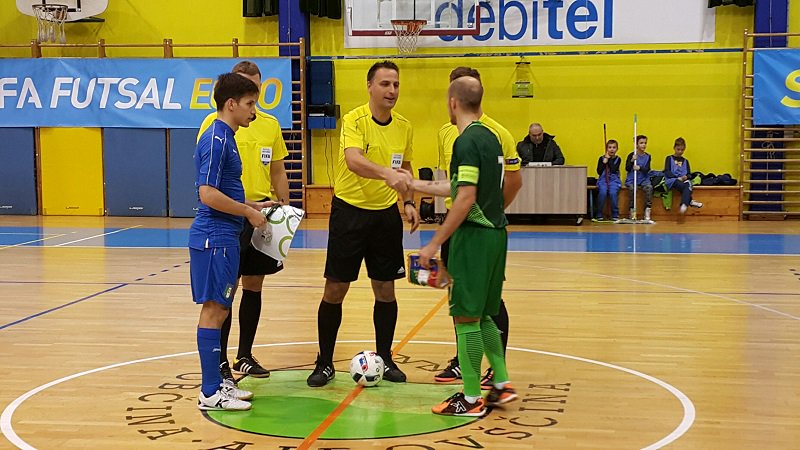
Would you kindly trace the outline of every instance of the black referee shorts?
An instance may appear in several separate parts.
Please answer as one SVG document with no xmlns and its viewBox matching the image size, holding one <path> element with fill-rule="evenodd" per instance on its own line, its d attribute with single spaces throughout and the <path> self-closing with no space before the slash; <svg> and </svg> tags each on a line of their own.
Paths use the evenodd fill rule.
<svg viewBox="0 0 800 450">
<path fill-rule="evenodd" d="M 403 224 L 398 207 L 394 205 L 382 210 L 367 210 L 353 206 L 334 196 L 329 221 L 329 232 L 325 273 L 325 278 L 342 282 L 351 282 L 357 280 L 362 261 L 365 261 L 369 278 L 378 281 L 392 281 L 406 276 L 403 249 Z"/>
</svg>

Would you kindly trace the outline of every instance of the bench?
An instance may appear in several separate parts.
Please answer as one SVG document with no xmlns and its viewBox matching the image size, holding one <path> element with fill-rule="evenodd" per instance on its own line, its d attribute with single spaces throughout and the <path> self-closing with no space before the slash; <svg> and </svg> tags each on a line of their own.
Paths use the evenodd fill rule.
<svg viewBox="0 0 800 450">
<path fill-rule="evenodd" d="M 693 187 L 693 199 L 704 204 L 703 208 L 698 209 L 690 207 L 684 216 L 685 220 L 706 220 L 710 219 L 727 220 L 739 220 L 741 186 L 704 186 L 698 185 Z M 676 221 L 681 216 L 678 211 L 680 204 L 680 192 L 673 191 L 671 210 L 665 210 L 661 197 L 654 197 L 651 213 L 651 218 L 656 221 L 663 220 L 671 220 Z M 620 218 L 628 217 L 629 213 L 628 208 L 630 191 L 623 186 L 618 195 Z M 640 189 L 637 195 L 637 216 L 642 219 L 644 211 L 644 193 Z M 592 191 L 596 190 L 596 186 L 588 186 L 587 191 L 592 204 Z M 607 203 L 605 207 L 606 216 L 610 218 L 610 207 Z"/>
<path fill-rule="evenodd" d="M 726 220 L 739 220 L 739 211 L 741 190 L 741 186 L 693 186 L 693 198 L 705 205 L 700 209 L 690 208 L 684 216 L 684 220 L 707 220 L 711 219 Z M 308 218 L 327 218 L 330 213 L 330 204 L 332 197 L 332 188 L 327 185 L 307 185 L 306 190 L 306 212 Z M 664 209 L 662 199 L 654 196 L 651 216 L 653 220 L 677 221 L 680 216 L 678 211 L 680 200 L 679 193 L 673 192 L 672 208 L 668 211 Z M 629 213 L 627 210 L 629 191 L 623 186 L 619 194 L 620 216 L 627 217 Z M 644 195 L 641 189 L 637 195 L 637 214 L 641 218 L 644 212 Z M 597 187 L 588 185 L 586 193 L 591 194 Z M 418 206 L 422 196 L 418 192 L 415 196 Z M 606 204 L 606 215 L 610 218 L 609 206 Z M 591 205 L 591 198 L 590 194 L 589 199 Z"/>
</svg>

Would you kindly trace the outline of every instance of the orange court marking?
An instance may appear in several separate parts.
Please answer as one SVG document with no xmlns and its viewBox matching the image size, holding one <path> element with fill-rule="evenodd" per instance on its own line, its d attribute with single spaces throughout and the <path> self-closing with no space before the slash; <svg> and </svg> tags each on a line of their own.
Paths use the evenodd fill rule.
<svg viewBox="0 0 800 450">
<path fill-rule="evenodd" d="M 308 435 L 298 447 L 298 450 L 305 450 L 310 449 L 311 445 L 327 430 L 346 408 L 350 404 L 352 403 L 363 390 L 363 386 L 357 386 L 318 426 L 312 433 Z M 397 345 L 393 350 L 393 355 L 398 353 L 441 308 L 448 299 L 448 295 L 444 295 L 440 300 L 407 334 Z"/>
</svg>

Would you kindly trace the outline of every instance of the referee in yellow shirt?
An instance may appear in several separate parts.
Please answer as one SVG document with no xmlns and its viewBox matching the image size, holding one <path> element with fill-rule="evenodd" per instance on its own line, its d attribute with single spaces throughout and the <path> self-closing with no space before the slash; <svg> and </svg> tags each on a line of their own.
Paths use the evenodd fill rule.
<svg viewBox="0 0 800 450">
<path fill-rule="evenodd" d="M 278 119 L 257 109 L 255 117 L 248 127 L 243 127 L 234 135 L 242 163 L 242 181 L 246 199 L 253 201 L 275 200 L 285 204 L 289 199 L 288 180 L 283 161 L 288 155 Z M 240 334 L 237 356 L 232 367 L 236 373 L 261 378 L 269 377 L 269 373 L 251 353 L 261 313 L 261 293 L 265 275 L 271 275 L 283 269 L 282 263 L 256 250 L 250 243 L 254 228 L 247 222 L 240 236 L 240 256 L 239 273 L 243 291 L 239 311 Z M 220 371 L 223 379 L 235 384 L 227 356 L 227 344 L 231 326 L 232 313 L 229 312 L 221 331 Z M 243 61 L 235 65 L 231 72 L 244 76 L 261 88 L 261 73 L 255 62 Z M 217 114 L 212 112 L 204 119 L 199 135 L 212 124 Z"/>
<path fill-rule="evenodd" d="M 479 121 L 491 131 L 501 143 L 504 160 L 503 190 L 505 201 L 504 208 L 509 206 L 522 186 L 522 180 L 520 172 L 520 160 L 515 147 L 515 140 L 508 130 L 486 114 L 481 112 Z M 453 145 L 459 134 L 458 128 L 449 121 L 440 128 L 438 135 L 438 144 L 440 169 L 449 170 L 453 152 Z M 500 331 L 504 352 L 507 346 L 509 326 L 509 316 L 504 302 L 501 298 L 499 311 L 497 315 L 491 316 Z M 458 353 L 449 362 L 447 367 L 433 378 L 438 382 L 451 382 L 461 378 L 461 370 L 458 359 Z M 481 80 L 479 72 L 473 68 L 461 66 L 454 69 L 450 75 L 450 82 L 466 76 Z M 490 366 L 481 378 L 481 387 L 485 389 L 491 389 L 493 380 L 493 371 Z M 447 266 L 449 251 L 449 239 L 442 245 L 441 252 L 443 263 Z M 449 209 L 452 199 L 448 198 L 446 202 Z"/>
<path fill-rule="evenodd" d="M 318 310 L 318 328 L 319 352 L 314 370 L 307 380 L 310 387 L 324 387 L 334 376 L 333 357 L 336 340 L 342 317 L 342 304 L 351 282 L 357 280 L 361 264 L 365 261 L 375 299 L 373 314 L 377 352 L 385 362 L 384 380 L 403 383 L 407 378 L 392 360 L 391 351 L 398 311 L 393 281 L 405 277 L 405 268 L 402 239 L 403 225 L 397 204 L 399 191 L 404 200 L 404 212 L 413 232 L 419 226 L 419 217 L 405 176 L 395 170 L 401 168 L 411 171 L 412 149 L 412 126 L 405 118 L 393 111 L 399 95 L 399 68 L 391 60 L 372 64 L 367 75 L 369 102 L 350 111 L 343 117 L 339 153 L 329 226 L 324 294 Z"/>
</svg>

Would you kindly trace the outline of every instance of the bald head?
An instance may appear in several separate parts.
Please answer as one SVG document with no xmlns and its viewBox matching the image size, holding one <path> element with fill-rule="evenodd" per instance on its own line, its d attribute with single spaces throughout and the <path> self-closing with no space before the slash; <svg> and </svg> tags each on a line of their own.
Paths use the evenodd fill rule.
<svg viewBox="0 0 800 450">
<path fill-rule="evenodd" d="M 530 139 L 533 143 L 538 145 L 543 141 L 544 133 L 541 124 L 537 123 L 532 123 L 529 128 L 529 135 Z"/>
<path fill-rule="evenodd" d="M 448 92 L 449 97 L 456 100 L 463 111 L 471 113 L 475 113 L 480 110 L 483 93 L 483 89 L 479 80 L 470 76 L 463 76 L 453 81 L 450 85 Z"/>
</svg>

